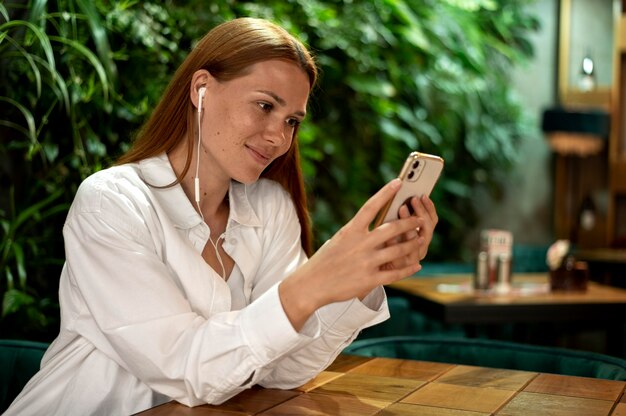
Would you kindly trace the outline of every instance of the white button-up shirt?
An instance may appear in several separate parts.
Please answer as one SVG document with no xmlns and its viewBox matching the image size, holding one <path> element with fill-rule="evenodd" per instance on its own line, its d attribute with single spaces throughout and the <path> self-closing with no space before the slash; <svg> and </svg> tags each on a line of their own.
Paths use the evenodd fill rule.
<svg viewBox="0 0 626 416">
<path fill-rule="evenodd" d="M 277 183 L 263 179 L 249 186 L 233 182 L 229 191 L 230 214 L 222 246 L 237 264 L 226 282 L 200 257 L 211 233 L 179 185 L 159 188 L 176 180 L 166 154 L 137 163 L 110 168 L 94 174 L 81 184 L 64 225 L 66 260 L 60 280 L 61 331 L 43 358 L 41 370 L 32 378 L 5 415 L 114 415 L 130 414 L 173 399 L 190 406 L 222 402 L 255 384 L 277 388 L 291 388 L 301 385 L 323 370 L 362 329 L 389 317 L 383 288 L 374 289 L 361 303 L 358 299 L 327 305 L 311 316 L 299 333 L 294 330 L 284 312 L 278 294 L 277 285 L 307 259 L 301 247 L 299 222 L 290 195 Z"/>
</svg>

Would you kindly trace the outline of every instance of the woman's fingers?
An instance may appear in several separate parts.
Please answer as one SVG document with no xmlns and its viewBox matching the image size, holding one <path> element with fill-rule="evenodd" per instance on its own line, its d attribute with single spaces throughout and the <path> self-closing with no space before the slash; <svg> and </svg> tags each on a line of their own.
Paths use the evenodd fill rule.
<svg viewBox="0 0 626 416">
<path fill-rule="evenodd" d="M 415 199 L 411 201 L 414 210 L 417 215 L 424 220 L 423 224 L 419 227 L 419 235 L 424 238 L 425 243 L 421 247 L 419 260 L 423 259 L 427 253 L 429 245 L 432 239 L 435 227 L 438 221 L 438 218 L 434 204 L 428 197 L 422 196 L 419 200 Z"/>
<path fill-rule="evenodd" d="M 414 228 L 394 240 L 389 241 L 376 253 L 376 257 L 371 259 L 377 264 L 381 264 L 380 269 L 386 270 L 402 268 L 408 265 L 417 263 L 423 258 L 422 254 L 425 250 L 424 246 L 425 242 L 424 238 L 418 236 Z M 416 225 L 423 223 L 423 219 L 417 219 Z M 409 233 L 411 237 L 406 237 Z"/>
<path fill-rule="evenodd" d="M 412 216 L 417 219 L 415 225 L 411 224 L 408 230 L 385 241 L 384 247 L 391 247 L 402 242 L 410 242 L 412 239 L 412 245 L 407 253 L 400 254 L 391 260 L 387 256 L 383 259 L 389 261 L 381 267 L 381 270 L 388 270 L 405 266 L 420 261 L 425 258 L 434 230 L 438 218 L 432 202 L 429 198 L 425 196 L 421 198 L 414 197 L 408 202 L 411 206 L 411 210 L 406 206 L 402 206 L 399 211 L 399 217 L 401 221 Z"/>
<path fill-rule="evenodd" d="M 419 199 L 420 205 L 419 203 L 417 207 L 413 206 L 419 216 L 427 216 L 432 223 L 434 228 L 438 221 L 438 217 L 435 206 L 431 199 L 428 196 L 424 195 Z"/>
<path fill-rule="evenodd" d="M 420 271 L 422 267 L 420 263 L 415 262 L 399 268 L 392 267 L 381 269 L 379 277 L 380 284 L 383 285 L 389 284 L 405 278 L 414 274 Z"/>
<path fill-rule="evenodd" d="M 419 249 L 421 244 L 423 244 L 423 238 L 418 238 L 388 246 L 380 250 L 377 254 L 376 263 L 382 263 L 379 269 L 380 272 L 395 270 L 400 272 L 396 275 L 388 275 L 398 278 L 403 278 L 415 273 L 421 268 L 419 261 Z"/>
<path fill-rule="evenodd" d="M 381 188 L 378 192 L 368 199 L 354 217 L 352 221 L 356 227 L 368 229 L 370 225 L 377 215 L 385 205 L 386 203 L 390 201 L 399 189 L 401 184 L 400 179 L 394 179 Z"/>
<path fill-rule="evenodd" d="M 377 245 L 387 242 L 392 244 L 396 242 L 414 238 L 418 227 L 423 223 L 423 220 L 414 216 L 409 216 L 409 217 L 396 220 L 383 224 L 369 233 L 371 234 L 375 240 Z"/>
<path fill-rule="evenodd" d="M 419 231 L 419 224 L 417 227 L 406 232 L 403 236 L 405 240 L 409 240 L 415 238 L 419 236 L 418 229 Z M 405 204 L 400 207 L 399 212 L 399 218 L 404 219 L 402 218 L 407 218 L 411 216 L 411 212 L 406 204 Z"/>
</svg>

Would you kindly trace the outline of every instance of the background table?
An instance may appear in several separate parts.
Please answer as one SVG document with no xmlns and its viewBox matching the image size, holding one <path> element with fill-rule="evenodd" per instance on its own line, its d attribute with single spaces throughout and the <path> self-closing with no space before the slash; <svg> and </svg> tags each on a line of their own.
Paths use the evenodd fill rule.
<svg viewBox="0 0 626 416">
<path fill-rule="evenodd" d="M 626 287 L 626 248 L 618 249 L 601 248 L 597 249 L 577 250 L 574 254 L 577 259 L 585 261 L 589 263 L 590 274 L 594 279 L 606 284 L 614 285 L 620 287 Z"/>
<path fill-rule="evenodd" d="M 342 355 L 325 371 L 306 385 L 294 390 L 279 390 L 256 388 L 244 392 L 219 406 L 206 405 L 192 408 L 173 402 L 142 412 L 140 416 L 202 415 L 206 416 L 279 415 L 334 415 L 349 416 L 452 415 L 465 416 L 494 415 L 523 416 L 545 414 L 556 416 L 574 415 L 599 416 L 626 416 L 625 382 L 539 373 L 419 361 L 384 358 L 371 358 Z"/>
<path fill-rule="evenodd" d="M 471 291 L 472 275 L 462 274 L 433 277 L 421 277 L 405 279 L 388 286 L 389 295 L 402 295 L 408 298 L 415 309 L 449 324 L 459 323 L 470 327 L 481 324 L 526 323 L 563 323 L 586 329 L 591 328 L 605 331 L 607 335 L 606 351 L 599 351 L 621 356 L 624 354 L 624 326 L 626 322 L 626 290 L 590 281 L 586 292 L 549 292 L 548 287 L 548 276 L 545 272 L 536 274 L 515 274 L 512 279 L 514 290 L 507 294 L 485 293 Z"/>
<path fill-rule="evenodd" d="M 471 291 L 472 276 L 468 274 L 449 275 L 436 277 L 410 278 L 388 285 L 390 289 L 410 295 L 410 299 L 419 309 L 432 314 L 447 323 L 492 323 L 518 321 L 529 322 L 578 321 L 585 320 L 589 321 L 606 320 L 623 321 L 626 316 L 626 290 L 589 281 L 588 290 L 584 292 L 551 292 L 547 291 L 548 275 L 544 273 L 536 274 L 517 274 L 513 276 L 514 290 L 509 294 L 483 293 Z"/>
</svg>

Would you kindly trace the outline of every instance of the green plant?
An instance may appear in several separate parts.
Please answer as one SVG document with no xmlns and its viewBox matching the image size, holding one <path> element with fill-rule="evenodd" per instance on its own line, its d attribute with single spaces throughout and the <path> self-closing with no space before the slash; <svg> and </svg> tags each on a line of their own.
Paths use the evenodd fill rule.
<svg viewBox="0 0 626 416">
<path fill-rule="evenodd" d="M 14 197 L 15 193 L 14 185 L 9 187 L 9 212 L 0 211 L 0 226 L 3 232 L 0 238 L 0 270 L 6 282 L 6 289 L 3 294 L 1 316 L 7 325 L 3 325 L 3 336 L 21 336 L 24 332 L 33 333 L 45 331 L 48 327 L 57 325 L 57 301 L 54 291 L 47 290 L 40 294 L 33 288 L 37 286 L 46 287 L 50 281 L 43 281 L 38 285 L 27 281 L 28 271 L 38 268 L 45 269 L 51 265 L 60 266 L 61 261 L 56 253 L 50 249 L 50 243 L 55 240 L 52 229 L 40 226 L 40 225 L 66 211 L 68 203 L 57 203 L 63 192 L 59 189 L 43 200 L 35 203 L 20 212 L 16 209 Z"/>
<path fill-rule="evenodd" d="M 76 176 L 83 177 L 88 173 L 90 164 L 80 132 L 84 121 L 79 103 L 96 94 L 107 104 L 109 100 L 111 81 L 102 63 L 91 50 L 84 46 L 77 31 L 77 14 L 46 13 L 45 2 L 33 2 L 30 9 L 6 9 L 3 4 L 1 11 L 6 21 L 0 27 L 0 58 L 3 80 L 0 86 L 2 141 L 0 149 L 4 168 L 2 178 L 9 192 L 2 194 L 0 217 L 3 232 L 0 242 L 2 274 L 5 279 L 2 285 L 2 333 L 9 334 L 27 330 L 33 337 L 44 336 L 36 331 L 44 331 L 51 325 L 45 312 L 56 304 L 56 280 L 47 275 L 51 267 L 57 274 L 64 253 L 58 243 L 62 218 L 76 185 L 71 179 L 73 170 L 77 172 Z M 50 135 L 49 126 L 58 120 L 62 120 Z M 59 136 L 66 136 L 70 140 L 59 140 Z M 22 15 L 11 20 L 11 14 Z M 63 187 L 70 179 L 69 187 Z"/>
<path fill-rule="evenodd" d="M 167 80 L 167 73 L 178 64 L 180 57 L 178 39 L 184 36 L 176 29 L 176 22 L 159 5 L 146 2 L 139 8 L 132 2 L 117 2 L 113 8 L 103 2 L 80 0 L 62 0 L 52 3 L 41 0 L 0 4 L 0 14 L 4 20 L 0 27 L 0 158 L 2 164 L 0 204 L 2 275 L 0 290 L 2 297 L 2 316 L 0 330 L 3 336 L 30 329 L 30 338 L 50 338 L 55 331 L 53 323 L 46 321 L 44 311 L 51 317 L 59 315 L 54 311 L 60 270 L 64 257 L 61 231 L 65 213 L 79 184 L 86 176 L 108 165 L 128 144 L 132 131 L 139 126 Z M 124 66 L 129 58 L 128 44 L 143 60 L 133 64 L 134 71 Z M 34 322 L 31 327 L 15 322 Z M 124 71 L 124 77 L 118 76 L 120 70 Z"/>
</svg>

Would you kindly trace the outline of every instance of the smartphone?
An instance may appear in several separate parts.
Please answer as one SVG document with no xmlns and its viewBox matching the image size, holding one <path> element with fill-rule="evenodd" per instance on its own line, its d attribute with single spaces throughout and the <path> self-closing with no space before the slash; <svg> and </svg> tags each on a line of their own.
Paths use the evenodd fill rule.
<svg viewBox="0 0 626 416">
<path fill-rule="evenodd" d="M 430 195 L 443 169 L 444 161 L 441 157 L 433 155 L 417 152 L 412 152 L 407 158 L 398 176 L 402 183 L 401 187 L 395 195 L 393 199 L 388 202 L 378 215 L 374 225 L 376 227 L 384 223 L 398 219 L 398 211 L 402 205 L 407 204 L 410 212 L 414 211 L 408 202 L 414 196 Z"/>
</svg>

